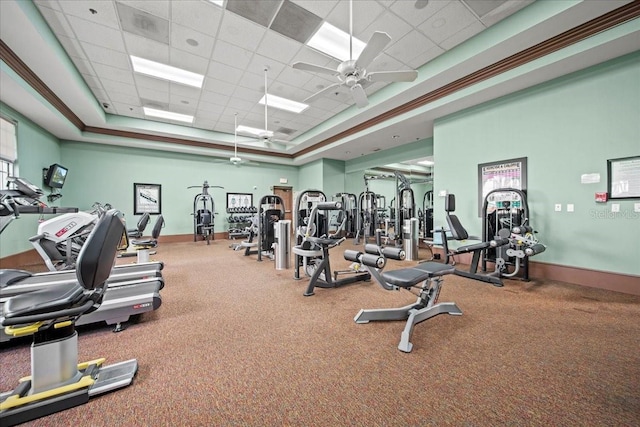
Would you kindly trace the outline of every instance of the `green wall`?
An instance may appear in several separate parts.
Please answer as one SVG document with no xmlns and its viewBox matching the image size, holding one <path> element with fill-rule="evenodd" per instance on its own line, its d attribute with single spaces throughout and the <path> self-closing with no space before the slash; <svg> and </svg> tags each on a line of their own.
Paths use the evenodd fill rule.
<svg viewBox="0 0 640 427">
<path fill-rule="evenodd" d="M 539 231 L 538 237 L 547 247 L 547 251 L 535 257 L 535 261 L 636 275 L 640 275 L 640 213 L 635 213 L 633 205 L 640 200 L 619 200 L 620 213 L 611 213 L 612 202 L 601 204 L 595 202 L 593 193 L 607 191 L 607 159 L 640 155 L 640 53 L 635 53 L 450 116 L 437 121 L 434 130 L 434 153 L 436 164 L 434 187 L 436 193 L 445 190 L 456 195 L 456 213 L 470 234 L 480 235 L 482 221 L 478 217 L 477 164 L 521 157 L 528 158 L 528 200 L 532 225 Z M 443 198 L 435 197 L 435 225 L 444 225 Z M 581 184 L 581 175 L 600 173 L 600 183 Z M 568 203 L 575 205 L 575 212 L 566 212 Z M 561 213 L 554 210 L 554 204 L 563 204 Z"/>
<path fill-rule="evenodd" d="M 0 103 L 0 112 L 4 117 L 18 122 L 17 129 L 18 153 L 17 174 L 44 190 L 45 194 L 49 194 L 49 189 L 43 188 L 43 169 L 54 163 L 62 163 L 60 145 L 57 138 L 5 104 Z M 1 234 L 0 258 L 32 249 L 33 248 L 27 239 L 37 234 L 39 215 L 23 215 L 11 223 Z M 64 197 L 58 201 L 65 201 Z"/>
<path fill-rule="evenodd" d="M 129 223 L 132 227 L 138 219 L 133 217 L 133 183 L 161 184 L 162 194 L 162 211 L 166 224 L 161 234 L 167 235 L 188 234 L 193 233 L 193 213 L 194 199 L 200 192 L 204 181 L 224 188 L 210 188 L 209 193 L 213 196 L 216 214 L 215 232 L 227 231 L 226 193 L 252 193 L 255 206 L 263 195 L 272 194 L 272 186 L 278 185 L 280 178 L 288 178 L 288 184 L 297 189 L 298 174 L 297 167 L 268 164 L 235 166 L 222 159 L 186 154 L 63 141 L 62 146 L 62 158 L 70 171 L 64 188 L 71 196 L 65 201 L 86 210 L 96 201 L 108 203 L 124 212 Z M 189 185 L 198 187 L 188 189 Z"/>
</svg>

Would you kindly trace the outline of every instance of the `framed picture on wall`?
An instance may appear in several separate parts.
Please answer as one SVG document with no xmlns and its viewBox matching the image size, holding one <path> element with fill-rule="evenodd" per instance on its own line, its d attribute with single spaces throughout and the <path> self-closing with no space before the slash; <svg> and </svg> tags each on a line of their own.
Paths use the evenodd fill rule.
<svg viewBox="0 0 640 427">
<path fill-rule="evenodd" d="M 478 165 L 478 216 L 482 216 L 482 208 L 486 195 L 493 190 L 505 188 L 512 188 L 525 191 L 527 188 L 527 158 L 523 157 L 487 163 Z"/>
<path fill-rule="evenodd" d="M 231 209 L 244 208 L 248 208 L 253 207 L 253 193 L 227 193 L 227 210 Z"/>
<path fill-rule="evenodd" d="M 139 215 L 144 213 L 155 214 L 161 214 L 161 185 L 155 184 L 134 183 L 134 215 Z"/>
<path fill-rule="evenodd" d="M 640 155 L 634 157 L 630 157 L 607 160 L 607 166 L 608 188 L 609 199 L 636 199 L 640 198 Z"/>
</svg>

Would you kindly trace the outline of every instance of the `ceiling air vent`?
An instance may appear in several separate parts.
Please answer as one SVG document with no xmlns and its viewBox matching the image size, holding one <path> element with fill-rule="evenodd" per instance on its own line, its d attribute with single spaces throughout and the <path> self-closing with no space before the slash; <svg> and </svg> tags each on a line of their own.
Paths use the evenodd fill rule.
<svg viewBox="0 0 640 427">
<path fill-rule="evenodd" d="M 166 20 L 143 11 L 123 4 L 118 2 L 116 4 L 121 24 L 124 31 L 147 38 L 152 39 L 165 44 L 169 44 L 169 22 Z"/>
</svg>

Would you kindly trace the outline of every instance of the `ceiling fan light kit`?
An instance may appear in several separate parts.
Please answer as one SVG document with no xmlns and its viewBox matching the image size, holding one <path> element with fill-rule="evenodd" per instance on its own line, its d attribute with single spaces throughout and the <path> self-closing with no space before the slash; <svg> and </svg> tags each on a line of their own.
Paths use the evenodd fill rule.
<svg viewBox="0 0 640 427">
<path fill-rule="evenodd" d="M 417 70 L 383 71 L 369 73 L 366 69 L 391 41 L 391 37 L 385 32 L 378 31 L 374 32 L 357 59 L 353 60 L 353 23 L 352 0 L 350 0 L 350 25 L 349 42 L 350 59 L 342 61 L 336 69 L 303 62 L 293 63 L 291 68 L 318 73 L 331 75 L 337 78 L 338 82 L 326 87 L 307 98 L 302 102 L 310 103 L 330 92 L 335 88 L 342 86 L 349 88 L 352 97 L 357 107 L 362 108 L 368 105 L 368 99 L 362 84 L 372 82 L 411 82 L 415 80 L 418 74 Z"/>
</svg>

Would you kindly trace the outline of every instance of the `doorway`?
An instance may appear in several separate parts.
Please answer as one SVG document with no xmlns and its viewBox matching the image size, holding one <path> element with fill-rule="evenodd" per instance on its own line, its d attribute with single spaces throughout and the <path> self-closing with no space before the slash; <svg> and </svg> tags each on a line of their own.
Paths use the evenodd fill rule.
<svg viewBox="0 0 640 427">
<path fill-rule="evenodd" d="M 292 187 L 284 186 L 273 186 L 272 190 L 274 195 L 279 196 L 283 200 L 285 212 L 284 220 L 291 220 L 293 225 L 292 209 L 293 201 L 293 191 Z"/>
</svg>

